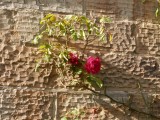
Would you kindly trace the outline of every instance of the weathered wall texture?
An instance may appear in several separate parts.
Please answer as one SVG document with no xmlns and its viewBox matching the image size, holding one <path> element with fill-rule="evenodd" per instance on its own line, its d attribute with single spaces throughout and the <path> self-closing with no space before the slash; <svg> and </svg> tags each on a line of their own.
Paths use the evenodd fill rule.
<svg viewBox="0 0 160 120">
<path fill-rule="evenodd" d="M 113 103 L 110 103 L 108 99 L 92 95 L 89 91 L 76 91 L 66 90 L 58 87 L 59 85 L 58 78 L 50 69 L 46 69 L 46 65 L 42 66 L 41 72 L 34 72 L 35 62 L 35 56 L 34 51 L 37 49 L 29 43 L 29 42 L 39 30 L 39 20 L 48 12 L 63 14 L 81 14 L 95 16 L 106 15 L 111 17 L 113 21 L 110 25 L 107 25 L 108 31 L 113 34 L 113 42 L 98 47 L 91 46 L 100 49 L 98 54 L 103 59 L 105 71 L 100 74 L 105 77 L 105 83 L 107 94 L 120 101 L 127 103 L 129 95 L 132 95 L 131 106 L 141 111 L 148 111 L 160 117 L 160 35 L 160 26 L 155 18 L 154 13 L 156 9 L 157 5 L 153 0 L 146 0 L 146 3 L 142 4 L 140 0 L 0 0 L 0 120 L 60 120 L 61 115 L 65 113 L 70 107 L 84 106 L 88 109 L 99 108 L 99 112 L 94 115 L 96 120 L 151 120 L 150 116 L 146 116 L 126 109 L 122 111 L 121 106 L 117 106 Z M 148 103 L 151 103 L 151 97 L 158 95 L 152 105 L 148 104 L 150 109 L 147 108 L 138 88 L 137 81 L 142 84 L 143 93 Z M 93 116 L 91 112 L 86 119 L 87 120 Z"/>
</svg>

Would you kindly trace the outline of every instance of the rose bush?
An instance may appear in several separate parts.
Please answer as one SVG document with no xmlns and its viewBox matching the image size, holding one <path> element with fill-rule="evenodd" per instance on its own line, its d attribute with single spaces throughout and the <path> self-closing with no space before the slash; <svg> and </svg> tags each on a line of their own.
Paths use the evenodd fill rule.
<svg viewBox="0 0 160 120">
<path fill-rule="evenodd" d="M 61 78 L 59 82 L 61 86 L 66 87 L 70 86 L 73 87 L 73 86 L 77 88 L 81 87 L 84 89 L 90 90 L 98 95 L 102 96 L 101 92 L 97 92 L 91 88 L 96 87 L 103 88 L 103 81 L 95 74 L 100 71 L 101 65 L 101 60 L 97 57 L 90 57 L 86 60 L 84 60 L 84 56 L 89 55 L 85 53 L 87 46 L 93 42 L 93 40 L 103 41 L 103 42 L 107 41 L 112 41 L 113 37 L 108 31 L 106 35 L 106 23 L 110 23 L 110 18 L 106 17 L 97 18 L 92 20 L 84 16 L 71 15 L 63 16 L 57 16 L 49 13 L 40 21 L 40 25 L 41 30 L 34 38 L 32 42 L 38 47 L 38 53 L 36 50 L 35 54 L 40 57 L 36 61 L 35 71 L 37 71 L 41 64 L 47 63 L 51 65 L 50 70 L 54 70 L 53 67 L 56 69 L 56 72 Z M 74 47 L 70 44 L 75 42 L 79 43 L 84 43 L 83 49 L 80 57 L 75 54 L 69 52 L 73 50 L 77 51 L 79 47 Z M 106 96 L 112 100 L 112 101 L 117 102 L 127 107 L 131 110 L 138 111 L 136 112 L 144 114 L 154 116 L 153 114 L 149 112 L 145 113 L 144 111 L 140 111 L 136 109 L 129 106 L 123 102 L 119 102 L 114 99 L 106 94 L 103 95 Z M 79 117 L 79 111 L 74 112 L 76 117 Z M 158 14 L 160 9 L 156 9 L 156 17 Z M 67 117 L 64 117 L 60 120 L 67 120 Z M 139 87 L 141 87 L 140 82 L 138 82 Z M 73 116 L 72 114 L 73 119 L 78 119 Z M 44 66 L 39 69 L 44 69 Z M 69 84 L 67 83 L 69 79 Z M 154 117 L 157 118 L 157 116 Z"/>
<path fill-rule="evenodd" d="M 90 56 L 87 60 L 84 67 L 85 67 L 85 69 L 88 73 L 95 74 L 96 74 L 100 71 L 101 65 L 100 59 L 98 57 L 94 57 Z"/>
<path fill-rule="evenodd" d="M 93 40 L 92 36 L 94 36 L 94 40 L 97 40 L 102 42 L 102 44 L 107 40 L 105 24 L 109 22 L 109 18 L 105 17 L 100 18 L 98 21 L 93 20 L 88 18 L 84 16 L 69 15 L 65 16 L 57 16 L 53 14 L 49 13 L 40 21 L 41 29 L 39 34 L 38 32 L 32 42 L 38 46 L 38 52 L 36 53 L 39 57 L 36 61 L 35 71 L 38 71 L 38 69 L 41 65 L 42 64 L 47 63 L 55 66 L 56 72 L 59 76 L 60 77 L 62 78 L 60 82 L 64 87 L 71 86 L 82 86 L 83 88 L 87 86 L 88 87 L 92 88 L 93 87 L 98 87 L 102 88 L 103 84 L 102 80 L 96 74 L 100 71 L 101 63 L 100 59 L 97 57 L 91 57 L 91 56 L 87 59 L 85 59 L 87 47 L 90 45 Z M 69 43 L 78 43 L 81 42 L 85 44 L 80 47 L 81 49 L 82 47 L 81 52 L 79 48 Z M 64 78 L 68 77 L 69 75 L 70 77 L 69 82 L 66 82 Z M 111 34 L 109 38 L 113 38 L 111 36 Z"/>
</svg>

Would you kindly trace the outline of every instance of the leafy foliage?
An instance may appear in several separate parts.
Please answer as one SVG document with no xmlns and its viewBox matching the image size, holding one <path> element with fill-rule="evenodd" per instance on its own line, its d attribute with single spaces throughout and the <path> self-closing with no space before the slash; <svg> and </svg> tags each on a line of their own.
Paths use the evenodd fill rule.
<svg viewBox="0 0 160 120">
<path fill-rule="evenodd" d="M 106 40 L 105 27 L 105 23 L 111 22 L 111 20 L 110 19 L 106 17 L 102 17 L 99 21 L 95 20 L 92 20 L 84 16 L 69 15 L 65 16 L 57 16 L 53 14 L 47 14 L 40 22 L 41 28 L 41 32 L 34 38 L 32 42 L 37 45 L 38 45 L 38 55 L 39 53 L 41 57 L 38 61 L 37 59 L 37 64 L 35 70 L 39 70 L 38 69 L 42 63 L 48 63 L 52 62 L 55 64 L 57 73 L 58 74 L 62 77 L 71 76 L 72 73 L 72 78 L 70 83 L 72 84 L 74 83 L 83 85 L 92 86 L 95 84 L 99 87 L 102 87 L 102 81 L 95 75 L 89 73 L 84 69 L 85 59 L 85 51 L 88 44 L 96 40 L 100 41 L 104 41 Z M 71 42 L 72 43 L 77 41 L 82 41 L 84 44 L 83 52 L 81 53 L 77 51 L 76 47 L 71 46 Z M 92 65 L 93 65 L 92 69 L 96 69 L 94 67 L 95 66 L 93 61 Z M 75 81 L 73 80 L 78 79 Z M 72 54 L 72 56 L 69 55 Z M 79 64 L 74 64 L 77 63 Z"/>
<path fill-rule="evenodd" d="M 84 116 L 85 116 L 85 111 L 83 109 L 73 108 L 67 112 L 64 117 L 61 118 L 61 120 L 67 120 L 71 119 L 76 120 L 81 120 L 81 117 Z"/>
</svg>

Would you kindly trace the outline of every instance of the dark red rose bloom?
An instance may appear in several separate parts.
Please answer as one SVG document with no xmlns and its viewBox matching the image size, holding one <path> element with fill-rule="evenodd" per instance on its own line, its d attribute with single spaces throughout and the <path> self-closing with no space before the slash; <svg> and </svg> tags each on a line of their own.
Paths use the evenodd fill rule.
<svg viewBox="0 0 160 120">
<path fill-rule="evenodd" d="M 78 65 L 79 64 L 79 60 L 78 55 L 71 53 L 69 53 L 69 63 L 71 63 L 73 65 Z"/>
<path fill-rule="evenodd" d="M 88 73 L 95 74 L 99 72 L 100 71 L 101 63 L 99 58 L 97 56 L 96 58 L 91 56 L 90 56 L 87 60 L 84 67 L 85 67 L 85 69 Z"/>
</svg>

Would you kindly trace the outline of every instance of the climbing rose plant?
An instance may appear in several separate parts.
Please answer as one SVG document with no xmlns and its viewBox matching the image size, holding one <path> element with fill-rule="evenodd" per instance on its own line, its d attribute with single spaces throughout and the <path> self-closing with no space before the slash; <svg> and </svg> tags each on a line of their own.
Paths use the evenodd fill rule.
<svg viewBox="0 0 160 120">
<path fill-rule="evenodd" d="M 89 44 L 93 44 L 94 41 L 98 41 L 102 42 L 106 41 L 106 37 L 105 30 L 106 32 L 105 24 L 111 21 L 110 20 L 110 19 L 106 17 L 99 18 L 95 19 L 90 19 L 84 16 L 71 15 L 61 16 L 56 15 L 52 14 L 48 14 L 40 21 L 40 25 L 41 27 L 40 32 L 36 35 L 32 42 L 38 46 L 38 53 L 40 57 L 37 61 L 36 68 L 35 68 L 36 72 L 43 62 L 44 63 L 54 64 L 55 66 L 56 71 L 59 76 L 65 78 L 70 79 L 69 85 L 77 85 L 91 87 L 95 86 L 101 87 L 103 86 L 102 81 L 97 75 L 100 72 L 101 68 L 101 59 L 97 56 L 93 55 L 91 56 L 87 56 L 86 54 L 86 50 Z M 79 41 L 84 44 L 82 48 L 79 49 L 75 46 L 79 46 L 75 43 L 79 42 Z M 66 87 L 65 83 L 65 79 L 62 79 L 61 83 Z M 112 38 L 111 35 L 110 38 Z"/>
<path fill-rule="evenodd" d="M 51 70 L 55 70 L 61 79 L 60 83 L 66 87 L 69 85 L 74 86 L 82 87 L 95 93 L 98 95 L 102 95 L 107 97 L 111 99 L 111 100 L 139 113 L 141 113 L 145 115 L 149 115 L 155 118 L 160 118 L 149 112 L 145 112 L 132 107 L 127 104 L 123 102 L 118 101 L 114 99 L 110 96 L 106 94 L 102 94 L 94 90 L 93 87 L 97 87 L 97 86 L 101 88 L 103 85 L 102 80 L 98 77 L 98 73 L 101 71 L 101 67 L 102 61 L 100 57 L 95 55 L 87 55 L 86 53 L 87 47 L 91 44 L 95 44 L 92 42 L 98 41 L 100 44 L 108 40 L 112 40 L 112 35 L 108 33 L 106 35 L 106 29 L 105 24 L 111 21 L 106 17 L 98 18 L 94 19 L 90 19 L 84 16 L 69 15 L 65 16 L 60 16 L 51 14 L 47 14 L 40 22 L 41 29 L 39 33 L 35 37 L 32 42 L 39 48 L 37 53 L 40 59 L 37 59 L 37 63 L 35 69 L 36 70 L 41 67 L 43 63 L 47 63 L 52 66 Z M 80 111 L 82 110 L 74 109 L 66 113 L 62 120 L 73 119 L 80 119 L 80 116 L 84 113 Z M 138 85 L 141 92 L 141 85 L 138 80 Z M 81 44 L 76 44 L 79 43 L 83 43 L 83 48 Z M 157 17 L 159 13 L 157 10 L 156 15 L 157 13 Z M 69 81 L 69 83 L 65 84 L 66 81 Z M 142 96 L 144 98 L 143 93 Z M 146 103 L 145 98 L 144 101 Z"/>
</svg>

